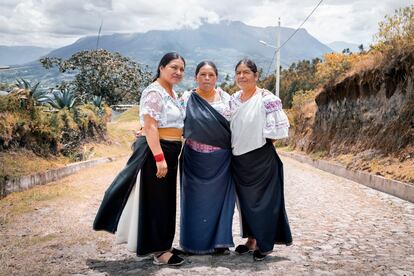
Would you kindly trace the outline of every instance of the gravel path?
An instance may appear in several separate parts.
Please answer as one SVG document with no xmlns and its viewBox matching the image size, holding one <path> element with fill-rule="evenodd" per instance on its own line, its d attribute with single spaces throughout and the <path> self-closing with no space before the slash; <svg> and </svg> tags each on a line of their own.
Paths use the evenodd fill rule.
<svg viewBox="0 0 414 276">
<path fill-rule="evenodd" d="M 194 256 L 186 257 L 186 263 L 179 268 L 159 267 L 153 265 L 151 259 L 140 259 L 127 251 L 124 245 L 115 245 L 113 235 L 92 231 L 91 225 L 104 191 L 116 174 L 125 165 L 126 159 L 84 170 L 77 174 L 53 183 L 24 192 L 30 194 L 30 198 L 37 196 L 27 207 L 29 211 L 18 215 L 10 215 L 16 201 L 5 199 L 0 216 L 0 275 L 66 275 L 70 274 L 87 275 L 283 275 L 351 275 L 369 274 L 384 275 L 414 275 L 414 204 L 399 199 L 376 191 L 353 182 L 321 171 L 287 158 L 283 158 L 285 169 L 285 196 L 294 242 L 292 246 L 276 246 L 274 251 L 264 262 L 254 262 L 251 255 L 239 256 L 233 252 L 228 256 Z M 233 229 L 235 245 L 241 243 L 237 211 L 235 212 Z M 60 188 L 51 195 L 49 190 Z M 178 245 L 177 237 L 174 244 Z"/>
</svg>

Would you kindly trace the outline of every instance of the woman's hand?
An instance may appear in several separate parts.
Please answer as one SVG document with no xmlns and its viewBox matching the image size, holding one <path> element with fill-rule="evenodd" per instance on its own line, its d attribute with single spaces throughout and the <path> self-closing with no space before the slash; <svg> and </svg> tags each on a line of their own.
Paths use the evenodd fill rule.
<svg viewBox="0 0 414 276">
<path fill-rule="evenodd" d="M 165 177 L 168 171 L 168 167 L 166 162 L 167 161 L 163 160 L 159 162 L 156 162 L 157 170 L 156 176 L 159 178 Z"/>
<path fill-rule="evenodd" d="M 137 130 L 134 132 L 135 136 L 135 138 L 140 138 L 138 137 L 142 136 L 142 129 L 138 129 L 140 130 Z"/>
<path fill-rule="evenodd" d="M 153 118 L 146 114 L 145 116 L 144 114 L 144 130 L 146 134 L 146 139 L 149 146 L 154 157 L 159 155 L 162 154 L 162 155 L 161 159 L 155 159 L 160 161 L 156 163 L 157 170 L 156 174 L 156 177 L 160 178 L 164 177 L 167 173 L 168 169 L 167 164 L 162 153 L 163 153 L 160 143 L 159 137 L 158 126 L 158 122 Z"/>
</svg>

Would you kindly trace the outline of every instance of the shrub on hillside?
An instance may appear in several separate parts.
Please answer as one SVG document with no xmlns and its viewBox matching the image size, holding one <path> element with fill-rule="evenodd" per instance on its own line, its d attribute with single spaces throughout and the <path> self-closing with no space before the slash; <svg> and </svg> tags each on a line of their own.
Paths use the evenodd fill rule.
<svg viewBox="0 0 414 276">
<path fill-rule="evenodd" d="M 301 123 L 297 120 L 301 120 L 304 118 L 309 118 L 314 115 L 312 114 L 303 114 L 307 112 L 304 112 L 305 108 L 304 107 L 308 105 L 314 105 L 315 103 L 315 96 L 317 95 L 318 91 L 314 90 L 308 90 L 306 91 L 300 90 L 293 96 L 292 105 L 292 109 L 290 110 L 289 117 L 291 124 L 294 127 Z"/>
<path fill-rule="evenodd" d="M 373 49 L 387 54 L 392 56 L 398 54 L 405 52 L 414 50 L 414 5 L 413 5 L 395 10 L 394 16 L 386 15 L 383 21 L 379 23 L 379 30 L 375 37 L 376 41 L 376 44 L 372 46 Z"/>
<path fill-rule="evenodd" d="M 78 159 L 78 153 L 82 144 L 86 141 L 92 139 L 99 140 L 105 138 L 106 128 L 106 124 L 109 120 L 111 112 L 109 107 L 105 106 L 99 109 L 91 104 L 80 105 L 70 110 L 66 108 L 58 110 L 53 110 L 46 106 L 35 106 L 32 98 L 29 98 L 29 90 L 20 90 L 19 93 L 11 93 L 6 96 L 0 97 L 0 150 L 3 150 L 23 147 L 31 150 L 39 155 L 57 154 L 61 153 L 68 156 Z"/>
</svg>

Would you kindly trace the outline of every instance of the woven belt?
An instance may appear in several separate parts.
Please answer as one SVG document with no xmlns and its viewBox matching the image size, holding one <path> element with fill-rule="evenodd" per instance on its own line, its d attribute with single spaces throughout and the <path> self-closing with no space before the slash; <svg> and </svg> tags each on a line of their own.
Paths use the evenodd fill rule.
<svg viewBox="0 0 414 276">
<path fill-rule="evenodd" d="M 158 128 L 159 135 L 160 139 L 174 141 L 181 141 L 181 140 L 183 133 L 183 129 L 179 128 Z M 142 135 L 145 136 L 146 136 L 144 129 L 142 131 Z"/>
</svg>

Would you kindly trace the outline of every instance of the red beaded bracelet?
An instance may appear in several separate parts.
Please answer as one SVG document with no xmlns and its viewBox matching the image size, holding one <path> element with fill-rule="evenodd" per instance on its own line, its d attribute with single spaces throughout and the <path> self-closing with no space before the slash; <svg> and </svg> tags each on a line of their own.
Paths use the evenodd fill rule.
<svg viewBox="0 0 414 276">
<path fill-rule="evenodd" d="M 154 154 L 154 158 L 156 162 L 160 162 L 165 160 L 163 151 L 162 153 L 155 155 Z"/>
</svg>

